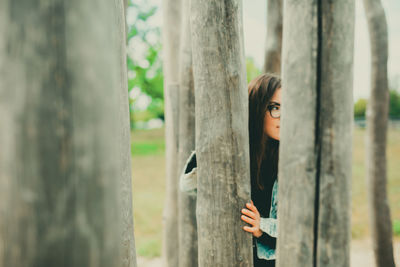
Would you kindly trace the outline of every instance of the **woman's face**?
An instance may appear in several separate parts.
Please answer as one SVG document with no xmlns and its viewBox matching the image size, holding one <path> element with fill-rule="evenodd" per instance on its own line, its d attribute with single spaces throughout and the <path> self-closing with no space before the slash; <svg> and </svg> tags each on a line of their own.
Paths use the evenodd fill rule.
<svg viewBox="0 0 400 267">
<path fill-rule="evenodd" d="M 276 118 L 272 117 L 270 112 L 268 108 L 264 118 L 264 133 L 269 137 L 279 141 L 280 139 L 280 118 Z M 274 107 L 272 111 L 274 115 L 274 110 L 278 110 L 278 108 L 280 112 L 280 106 L 281 100 L 280 95 L 281 97 L 281 88 L 278 88 L 275 92 L 270 101 L 270 105 L 274 105 Z"/>
</svg>

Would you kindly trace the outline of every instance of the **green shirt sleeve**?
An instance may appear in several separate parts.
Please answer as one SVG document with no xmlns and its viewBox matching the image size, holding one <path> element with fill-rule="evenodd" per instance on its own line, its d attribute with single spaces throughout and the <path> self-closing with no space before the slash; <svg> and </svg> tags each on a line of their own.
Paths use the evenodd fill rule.
<svg viewBox="0 0 400 267">
<path fill-rule="evenodd" d="M 260 228 L 263 232 L 267 234 L 273 238 L 277 238 L 278 231 L 277 216 L 277 194 L 278 190 L 277 179 L 273 186 L 270 213 L 268 218 L 261 217 L 260 222 Z M 276 249 L 272 248 L 267 245 L 260 242 L 260 241 L 256 240 L 257 252 L 257 257 L 261 259 L 270 260 L 276 259 Z"/>
</svg>

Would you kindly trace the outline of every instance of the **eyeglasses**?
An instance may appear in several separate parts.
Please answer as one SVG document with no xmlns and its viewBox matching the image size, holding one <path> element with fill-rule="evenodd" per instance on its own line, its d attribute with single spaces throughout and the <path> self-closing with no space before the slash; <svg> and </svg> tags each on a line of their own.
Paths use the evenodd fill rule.
<svg viewBox="0 0 400 267">
<path fill-rule="evenodd" d="M 267 108 L 269 111 L 272 118 L 280 118 L 280 106 L 273 104 L 275 105 L 268 105 Z"/>
</svg>

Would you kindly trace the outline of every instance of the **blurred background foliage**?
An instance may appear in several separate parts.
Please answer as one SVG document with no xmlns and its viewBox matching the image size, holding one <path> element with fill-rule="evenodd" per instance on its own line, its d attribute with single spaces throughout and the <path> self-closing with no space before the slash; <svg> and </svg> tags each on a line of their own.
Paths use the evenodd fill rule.
<svg viewBox="0 0 400 267">
<path fill-rule="evenodd" d="M 128 73 L 128 84 L 130 99 L 131 128 L 135 128 L 137 121 L 148 121 L 153 118 L 164 119 L 163 82 L 162 62 L 161 51 L 161 37 L 160 28 L 148 22 L 157 11 L 158 7 L 152 5 L 146 1 L 129 1 L 127 12 L 127 21 L 128 31 L 127 35 L 128 53 L 127 59 Z"/>
<path fill-rule="evenodd" d="M 390 86 L 389 95 L 390 99 L 389 104 L 389 118 L 392 120 L 399 120 L 400 118 L 400 96 L 399 87 L 395 84 L 397 83 L 392 82 Z M 359 119 L 365 119 L 366 115 L 366 110 L 368 102 L 368 100 L 364 98 L 361 98 L 357 100 L 357 101 L 354 105 L 354 117 L 356 120 Z"/>
</svg>

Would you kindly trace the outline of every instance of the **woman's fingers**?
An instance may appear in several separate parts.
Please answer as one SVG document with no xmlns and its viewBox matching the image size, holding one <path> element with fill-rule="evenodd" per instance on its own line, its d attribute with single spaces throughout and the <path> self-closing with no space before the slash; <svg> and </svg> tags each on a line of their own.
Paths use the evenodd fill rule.
<svg viewBox="0 0 400 267">
<path fill-rule="evenodd" d="M 248 232 L 253 233 L 255 230 L 255 228 L 247 226 L 244 226 L 243 229 L 244 230 Z"/>
<path fill-rule="evenodd" d="M 241 218 L 242 220 L 254 226 L 255 222 L 256 221 L 244 215 L 242 215 Z"/>
<path fill-rule="evenodd" d="M 253 203 L 252 201 L 251 204 L 249 203 L 246 204 L 246 207 L 250 209 L 252 211 L 257 214 L 258 212 L 258 211 L 254 204 Z"/>
<path fill-rule="evenodd" d="M 255 213 L 247 209 L 242 209 L 241 212 L 246 215 L 252 218 L 252 219 L 256 219 L 256 217 Z"/>
</svg>

